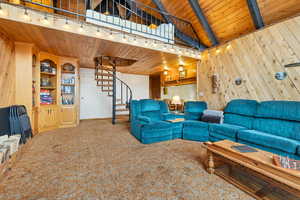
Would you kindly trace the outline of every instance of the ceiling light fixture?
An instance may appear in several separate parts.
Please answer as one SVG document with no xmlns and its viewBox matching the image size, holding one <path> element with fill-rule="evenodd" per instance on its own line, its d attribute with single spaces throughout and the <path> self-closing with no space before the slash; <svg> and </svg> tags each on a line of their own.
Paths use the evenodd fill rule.
<svg viewBox="0 0 300 200">
<path fill-rule="evenodd" d="M 28 13 L 27 9 L 25 9 L 23 17 L 25 21 L 29 21 L 30 19 L 29 13 Z"/>
<path fill-rule="evenodd" d="M 78 30 L 80 32 L 84 32 L 84 27 L 82 22 Z"/>
<path fill-rule="evenodd" d="M 41 19 L 41 22 L 45 25 L 49 25 L 49 23 L 50 23 L 48 19 L 47 14 L 45 14 L 44 18 Z"/>
<path fill-rule="evenodd" d="M 125 33 L 124 32 L 122 39 L 125 43 L 127 40 Z"/>
<path fill-rule="evenodd" d="M 67 17 L 64 25 L 63 27 L 66 29 L 69 29 L 70 27 Z"/>
<path fill-rule="evenodd" d="M 137 39 L 135 35 L 133 41 L 136 45 L 137 43 Z"/>
<path fill-rule="evenodd" d="M 0 3 L 0 15 L 5 15 L 5 13 Z"/>
<path fill-rule="evenodd" d="M 96 33 L 97 36 L 101 36 L 101 33 L 99 28 L 98 26 Z"/>
<path fill-rule="evenodd" d="M 169 70 L 169 67 L 168 66 L 164 66 L 164 70 Z"/>
<path fill-rule="evenodd" d="M 113 32 L 114 31 L 110 30 L 110 35 L 109 36 L 112 40 L 114 36 L 113 37 Z"/>
</svg>

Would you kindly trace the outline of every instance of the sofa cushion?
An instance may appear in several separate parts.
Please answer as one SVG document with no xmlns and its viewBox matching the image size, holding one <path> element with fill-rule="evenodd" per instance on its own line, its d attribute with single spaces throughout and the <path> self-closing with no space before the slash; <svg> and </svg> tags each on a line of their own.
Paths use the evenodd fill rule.
<svg viewBox="0 0 300 200">
<path fill-rule="evenodd" d="M 253 129 L 279 136 L 288 138 L 298 140 L 300 141 L 300 122 L 275 119 L 256 118 L 253 122 Z"/>
<path fill-rule="evenodd" d="M 150 99 L 142 99 L 144 100 L 140 100 L 141 110 L 141 112 L 156 111 L 160 111 L 161 107 L 159 106 L 161 105 L 159 101 L 157 101 Z"/>
<path fill-rule="evenodd" d="M 250 100 L 236 99 L 237 100 L 233 100 L 228 103 L 224 111 L 226 113 L 238 114 L 240 115 L 253 116 L 255 115 L 258 103 L 258 102 L 254 100 Z"/>
<path fill-rule="evenodd" d="M 158 122 L 157 122 L 150 124 L 143 125 L 141 128 L 141 137 L 146 138 L 152 138 L 164 136 L 172 134 L 172 128 L 171 124 L 166 122 L 160 121 Z"/>
<path fill-rule="evenodd" d="M 249 129 L 252 129 L 253 117 L 245 116 L 246 115 L 230 114 L 225 114 L 224 119 L 224 123 L 231 124 L 239 126 L 241 126 L 245 127 Z"/>
<path fill-rule="evenodd" d="M 141 115 L 151 119 L 151 121 L 160 121 L 162 117 L 160 111 L 149 111 L 147 112 L 142 112 L 142 113 Z"/>
<path fill-rule="evenodd" d="M 225 124 L 210 124 L 209 127 L 209 131 L 212 132 L 216 133 L 229 137 L 236 138 L 236 135 L 239 130 L 243 130 L 246 129 L 245 127 L 233 125 L 231 124 L 227 124 L 223 123 Z"/>
<path fill-rule="evenodd" d="M 299 121 L 300 123 L 300 102 L 292 101 L 264 101 L 266 102 L 261 102 L 257 109 L 257 113 L 256 116 L 259 117 L 269 118 L 280 119 L 295 121 Z"/>
<path fill-rule="evenodd" d="M 182 123 L 184 123 L 184 127 L 197 127 L 204 128 L 208 128 L 208 126 L 209 124 L 205 122 L 193 120 L 187 120 Z"/>
<path fill-rule="evenodd" d="M 242 130 L 237 133 L 238 140 L 240 139 L 251 143 L 260 145 L 266 147 L 268 147 L 280 150 L 288 153 L 292 153 L 295 154 L 297 149 L 297 146 L 300 145 L 300 142 L 295 140 L 266 133 L 254 130 Z"/>
<path fill-rule="evenodd" d="M 191 102 L 186 102 L 184 106 L 185 119 L 190 120 L 200 120 L 203 112 L 206 108 L 207 110 L 207 106 L 206 102 L 196 101 L 189 101 Z"/>
<path fill-rule="evenodd" d="M 193 112 L 197 113 L 198 112 L 203 112 L 206 108 L 207 110 L 207 106 L 206 102 L 196 101 L 188 101 L 190 102 L 186 102 L 185 105 L 185 111 L 189 112 Z"/>
</svg>

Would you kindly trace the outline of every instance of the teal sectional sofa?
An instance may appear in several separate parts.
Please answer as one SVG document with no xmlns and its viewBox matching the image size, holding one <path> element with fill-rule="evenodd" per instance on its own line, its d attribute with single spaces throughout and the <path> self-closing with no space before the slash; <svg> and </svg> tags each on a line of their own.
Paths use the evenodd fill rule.
<svg viewBox="0 0 300 200">
<path fill-rule="evenodd" d="M 161 101 L 148 100 L 132 101 L 131 118 L 131 133 L 143 143 L 150 143 L 180 138 L 187 140 L 199 141 L 203 142 L 208 141 L 218 141 L 226 139 L 245 144 L 277 154 L 291 157 L 300 160 L 300 102 L 288 101 L 270 101 L 258 102 L 254 100 L 247 100 L 237 99 L 229 102 L 224 110 L 224 124 L 218 124 L 208 123 L 200 121 L 203 111 L 208 108 L 206 102 L 187 102 L 185 105 L 185 122 L 171 123 L 164 120 L 182 117 L 170 113 L 166 104 Z"/>
</svg>

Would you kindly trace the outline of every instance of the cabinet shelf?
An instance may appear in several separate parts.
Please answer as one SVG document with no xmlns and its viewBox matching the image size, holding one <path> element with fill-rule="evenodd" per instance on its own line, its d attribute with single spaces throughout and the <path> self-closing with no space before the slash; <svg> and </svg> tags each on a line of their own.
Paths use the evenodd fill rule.
<svg viewBox="0 0 300 200">
<path fill-rule="evenodd" d="M 44 89 L 51 90 L 55 90 L 56 88 L 57 87 L 49 86 L 42 86 L 39 88 Z"/>
<path fill-rule="evenodd" d="M 75 86 L 75 84 L 63 84 L 63 83 L 60 85 L 65 86 Z"/>
<path fill-rule="evenodd" d="M 52 73 L 46 72 L 41 72 L 41 75 L 56 76 L 57 75 Z"/>
<path fill-rule="evenodd" d="M 62 73 L 69 74 L 75 74 L 75 71 L 62 71 Z"/>
</svg>

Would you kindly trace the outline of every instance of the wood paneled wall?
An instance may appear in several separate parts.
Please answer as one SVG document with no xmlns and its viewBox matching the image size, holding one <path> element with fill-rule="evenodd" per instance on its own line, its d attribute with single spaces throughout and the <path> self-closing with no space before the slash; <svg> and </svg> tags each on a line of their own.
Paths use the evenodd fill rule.
<svg viewBox="0 0 300 200">
<path fill-rule="evenodd" d="M 15 103 L 15 72 L 15 67 L 14 58 L 15 54 L 14 43 L 5 35 L 0 32 L 0 86 L 1 90 L 0 95 L 0 107 L 4 107 Z"/>
<path fill-rule="evenodd" d="M 254 99 L 259 100 L 293 100 L 300 101 L 300 67 L 292 68 L 284 68 L 284 65 L 296 62 L 300 62 L 300 17 L 296 17 L 256 32 L 234 40 L 227 44 L 220 47 L 208 50 L 204 53 L 202 61 L 198 63 L 197 79 L 198 93 L 198 99 L 206 101 L 211 109 L 222 109 L 230 100 L 238 98 Z M 219 77 L 219 89 L 217 93 L 212 94 L 212 75 L 215 74 Z M 285 71 L 289 74 L 285 80 L 280 81 L 275 79 L 275 73 Z M 241 85 L 235 85 L 235 79 L 240 77 L 243 81 Z M 226 48 L 229 43 L 230 48 Z"/>
</svg>

